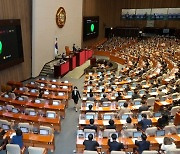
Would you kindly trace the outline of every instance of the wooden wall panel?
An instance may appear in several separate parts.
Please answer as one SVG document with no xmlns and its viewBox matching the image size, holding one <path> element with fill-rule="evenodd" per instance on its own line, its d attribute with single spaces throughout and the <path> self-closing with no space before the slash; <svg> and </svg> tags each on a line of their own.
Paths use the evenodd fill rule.
<svg viewBox="0 0 180 154">
<path fill-rule="evenodd" d="M 32 1 L 30 0 L 0 0 L 0 19 L 20 19 L 21 21 L 22 38 L 23 42 L 24 60 L 24 62 L 20 64 L 16 65 L 4 70 L 0 71 L 0 85 L 4 84 L 9 80 L 21 81 L 27 79 L 31 77 L 31 11 L 32 13 L 31 9 Z"/>
<path fill-rule="evenodd" d="M 83 16 L 99 16 L 100 18 L 100 30 L 99 37 L 96 39 L 88 41 L 81 43 L 84 45 L 82 46 L 87 46 L 93 42 L 98 40 L 105 36 L 104 35 L 105 27 L 114 27 L 118 26 L 135 27 L 139 27 L 141 28 L 146 26 L 146 21 L 137 21 L 133 20 L 129 21 L 125 20 L 121 20 L 120 16 L 121 14 L 121 10 L 127 8 L 170 8 L 168 7 L 175 8 L 180 8 L 180 0 L 84 0 L 83 7 Z M 162 27 L 179 28 L 180 26 L 180 21 L 155 21 L 155 27 Z"/>
</svg>

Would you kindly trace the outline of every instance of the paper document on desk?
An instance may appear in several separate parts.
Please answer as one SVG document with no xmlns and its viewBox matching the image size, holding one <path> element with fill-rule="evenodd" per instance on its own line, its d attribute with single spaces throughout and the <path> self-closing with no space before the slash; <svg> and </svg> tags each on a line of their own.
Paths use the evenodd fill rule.
<svg viewBox="0 0 180 154">
<path fill-rule="evenodd" d="M 126 120 L 120 120 L 120 122 L 121 124 L 125 124 L 126 122 Z"/>
<path fill-rule="evenodd" d="M 139 109 L 140 106 L 141 108 L 141 105 L 135 105 L 134 104 L 133 109 Z"/>
<path fill-rule="evenodd" d="M 82 100 L 87 100 L 87 97 L 83 97 Z"/>
<path fill-rule="evenodd" d="M 156 137 L 155 140 L 160 144 L 162 144 L 164 140 L 164 138 L 162 137 Z"/>
<path fill-rule="evenodd" d="M 103 125 L 109 125 L 109 120 L 103 120 Z"/>
<path fill-rule="evenodd" d="M 102 107 L 98 107 L 97 110 L 103 110 L 103 108 Z"/>
<path fill-rule="evenodd" d="M 161 104 L 164 105 L 168 105 L 169 103 L 165 101 L 162 101 Z"/>
</svg>

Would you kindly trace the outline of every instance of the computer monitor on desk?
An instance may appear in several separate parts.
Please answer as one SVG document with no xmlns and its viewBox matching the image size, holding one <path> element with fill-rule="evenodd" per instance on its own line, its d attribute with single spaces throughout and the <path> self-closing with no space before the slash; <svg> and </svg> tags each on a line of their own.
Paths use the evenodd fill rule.
<svg viewBox="0 0 180 154">
<path fill-rule="evenodd" d="M 165 136 L 165 130 L 157 130 L 156 132 L 156 136 Z"/>
<path fill-rule="evenodd" d="M 24 133 L 28 133 L 29 131 L 30 130 L 26 127 L 20 127 L 21 131 Z"/>
<path fill-rule="evenodd" d="M 108 120 L 112 119 L 112 115 L 108 114 L 104 114 L 103 117 L 104 120 Z"/>
<path fill-rule="evenodd" d="M 126 120 L 129 116 L 129 114 L 123 114 L 121 117 L 122 120 Z"/>
<path fill-rule="evenodd" d="M 137 138 L 141 137 L 142 133 L 143 132 L 138 131 L 137 132 L 133 132 L 133 138 Z"/>
<path fill-rule="evenodd" d="M 49 133 L 49 131 L 45 129 L 40 129 L 40 135 L 48 135 Z"/>
<path fill-rule="evenodd" d="M 86 114 L 85 119 L 86 117 L 86 120 L 94 119 L 94 115 L 92 114 Z"/>
</svg>

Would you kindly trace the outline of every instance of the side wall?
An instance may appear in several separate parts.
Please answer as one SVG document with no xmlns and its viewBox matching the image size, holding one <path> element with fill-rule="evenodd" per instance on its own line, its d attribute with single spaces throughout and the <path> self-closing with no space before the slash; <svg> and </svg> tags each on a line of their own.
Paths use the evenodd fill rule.
<svg viewBox="0 0 180 154">
<path fill-rule="evenodd" d="M 100 18 L 100 23 L 99 28 L 100 32 L 99 34 L 99 38 L 89 41 L 83 42 L 83 46 L 87 46 L 93 42 L 94 42 L 104 37 L 105 33 L 105 28 L 108 27 L 114 27 L 118 26 L 129 27 L 139 27 L 141 28 L 146 26 L 146 21 L 142 21 L 136 20 L 133 21 L 121 20 L 120 14 L 121 16 L 121 10 L 127 8 L 166 8 L 170 7 L 179 8 L 180 6 L 180 0 L 84 0 L 83 3 L 83 16 L 99 16 Z M 159 21 L 155 21 L 154 26 L 157 27 L 164 27 L 179 28 L 180 26 L 180 21 L 166 21 L 160 20 L 162 21 L 157 20 Z"/>
<path fill-rule="evenodd" d="M 20 64 L 13 66 L 4 70 L 0 71 L 0 85 L 6 84 L 6 82 L 10 80 L 21 81 L 27 79 L 31 77 L 31 4 L 32 4 L 31 0 L 0 0 L 0 19 L 20 19 L 21 21 L 22 38 L 23 42 L 24 60 L 24 62 Z"/>
<path fill-rule="evenodd" d="M 44 64 L 54 58 L 54 50 L 55 38 L 57 37 L 58 41 L 59 53 L 61 53 L 65 52 L 65 46 L 69 46 L 71 50 L 73 43 L 74 43 L 79 47 L 81 47 L 82 23 L 82 0 L 33 0 L 33 17 L 32 22 L 33 20 L 32 41 L 32 58 L 33 56 L 32 63 L 32 76 L 38 76 Z M 55 18 L 56 12 L 57 11 L 59 7 L 64 7 L 64 8 L 66 12 L 66 22 L 63 28 L 59 28 L 56 24 Z"/>
</svg>

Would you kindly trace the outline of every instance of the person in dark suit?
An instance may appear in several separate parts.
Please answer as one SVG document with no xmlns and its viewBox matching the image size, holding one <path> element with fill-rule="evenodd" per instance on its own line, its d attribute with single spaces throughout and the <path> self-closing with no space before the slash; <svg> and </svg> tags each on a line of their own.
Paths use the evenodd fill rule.
<svg viewBox="0 0 180 154">
<path fill-rule="evenodd" d="M 163 113 L 162 117 L 159 118 L 157 123 L 157 127 L 161 128 L 162 129 L 167 125 L 169 124 L 169 119 L 168 115 L 164 114 Z"/>
<path fill-rule="evenodd" d="M 72 92 L 72 98 L 74 101 L 75 109 L 77 113 L 77 106 L 79 98 L 81 99 L 81 97 L 78 89 L 75 85 L 74 88 Z"/>
<path fill-rule="evenodd" d="M 118 92 L 118 97 L 117 95 L 116 100 L 117 102 L 122 99 L 122 97 L 121 92 Z"/>
<path fill-rule="evenodd" d="M 106 129 L 116 129 L 116 127 L 114 123 L 114 120 L 110 119 L 109 121 L 109 125 L 106 126 Z"/>
<path fill-rule="evenodd" d="M 93 97 L 93 93 L 90 93 L 90 97 L 87 98 L 87 101 L 95 101 L 95 98 Z"/>
<path fill-rule="evenodd" d="M 123 143 L 120 143 L 116 141 L 117 137 L 117 135 L 116 134 L 112 134 L 111 136 L 112 140 L 112 143 L 110 139 L 108 141 L 109 149 L 110 153 L 112 151 L 120 151 L 125 148 L 124 147 Z"/>
<path fill-rule="evenodd" d="M 148 106 L 146 105 L 146 101 L 142 100 L 141 103 L 142 104 L 139 108 L 139 112 L 146 111 L 148 110 Z"/>
<path fill-rule="evenodd" d="M 16 133 L 16 135 L 12 137 L 12 139 L 10 143 L 13 144 L 18 144 L 20 148 L 23 148 L 24 143 L 23 145 L 23 139 L 22 132 L 20 128 L 17 128 Z"/>
<path fill-rule="evenodd" d="M 103 94 L 103 98 L 101 98 L 101 101 L 102 103 L 108 101 L 110 100 L 106 97 L 106 94 Z"/>
<path fill-rule="evenodd" d="M 85 140 L 83 143 L 84 147 L 85 145 L 85 150 L 93 151 L 97 151 L 97 146 L 98 148 L 99 144 L 97 141 L 93 141 L 93 135 L 91 134 L 88 135 L 88 140 Z"/>
<path fill-rule="evenodd" d="M 140 125 L 141 125 L 142 130 L 145 131 L 146 129 L 147 128 L 152 125 L 152 123 L 151 119 L 147 119 L 147 115 L 146 114 L 142 114 L 142 117 L 143 119 L 137 123 Z"/>
<path fill-rule="evenodd" d="M 94 129 L 97 133 L 97 127 L 98 126 L 94 125 L 94 119 L 91 119 L 89 120 L 90 124 L 85 126 L 84 129 Z"/>
<path fill-rule="evenodd" d="M 132 100 L 139 98 L 140 98 L 140 94 L 139 96 L 138 91 L 136 88 L 134 91 L 134 94 L 132 96 Z"/>
<path fill-rule="evenodd" d="M 142 134 L 141 137 L 142 141 L 139 141 L 135 140 L 135 145 L 138 146 L 138 149 L 133 150 L 135 151 L 138 151 L 139 154 L 143 154 L 141 153 L 145 150 L 149 150 L 150 146 L 150 142 L 145 140 L 147 139 L 147 136 L 144 134 Z"/>
</svg>

